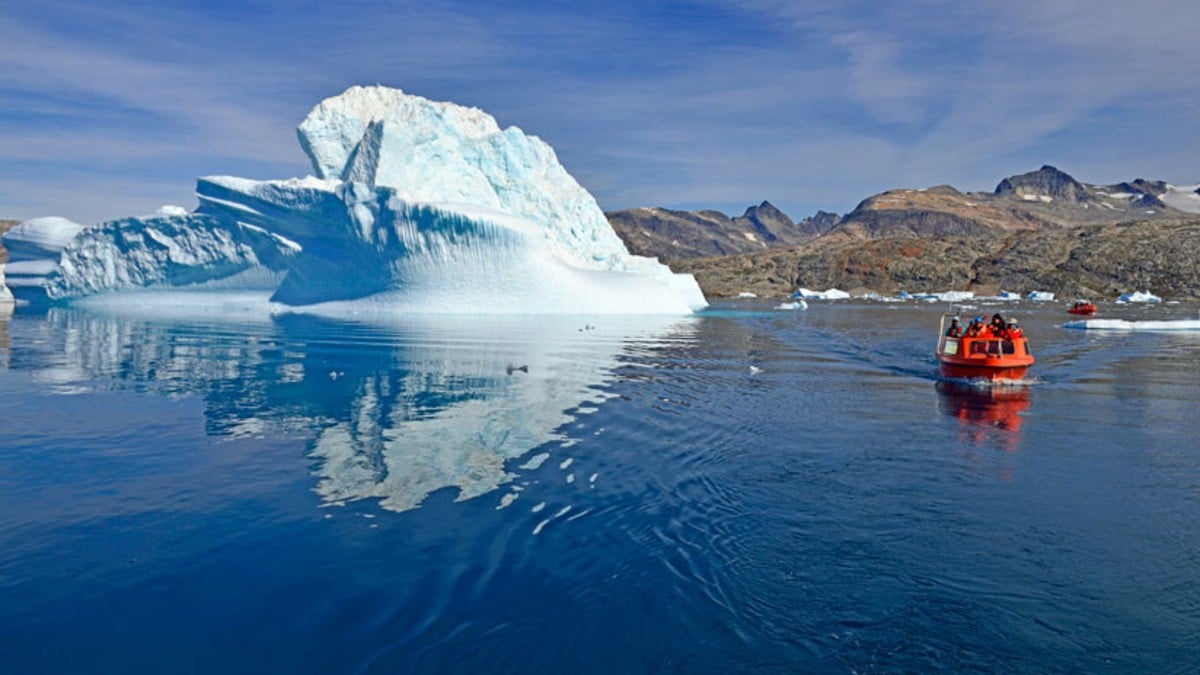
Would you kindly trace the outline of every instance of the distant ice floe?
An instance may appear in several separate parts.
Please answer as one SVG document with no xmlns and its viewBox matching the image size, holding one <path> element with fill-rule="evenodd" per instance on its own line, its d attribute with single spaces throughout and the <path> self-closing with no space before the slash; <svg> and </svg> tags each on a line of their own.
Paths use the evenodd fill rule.
<svg viewBox="0 0 1200 675">
<path fill-rule="evenodd" d="M 799 288 L 792 296 L 792 298 L 798 298 L 806 300 L 837 300 L 848 299 L 851 297 L 849 293 L 836 288 L 832 288 L 825 291 L 816 291 L 805 288 Z"/>
<path fill-rule="evenodd" d="M 1155 320 L 1135 321 L 1115 319 L 1090 319 L 1065 323 L 1064 327 L 1073 329 L 1123 331 L 1167 332 L 1186 331 L 1200 331 L 1200 319 L 1170 320 Z"/>
<path fill-rule="evenodd" d="M 1039 291 L 1032 291 L 1027 295 L 1027 299 L 1035 301 L 1053 301 L 1055 297 L 1055 294 L 1051 292 Z"/>
<path fill-rule="evenodd" d="M 804 300 L 798 300 L 796 301 L 780 303 L 776 308 L 778 310 L 794 310 L 807 309 L 808 305 Z"/>
<path fill-rule="evenodd" d="M 1143 291 L 1122 294 L 1116 299 L 1117 304 L 1136 303 L 1160 303 L 1162 299 L 1148 291 Z"/>
<path fill-rule="evenodd" d="M 758 298 L 757 294 L 750 292 L 740 292 L 737 297 L 740 298 Z"/>
</svg>

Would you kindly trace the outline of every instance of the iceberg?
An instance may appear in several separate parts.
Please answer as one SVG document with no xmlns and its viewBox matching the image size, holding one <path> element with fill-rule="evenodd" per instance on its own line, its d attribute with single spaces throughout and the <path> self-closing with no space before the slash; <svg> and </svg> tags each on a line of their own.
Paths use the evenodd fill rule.
<svg viewBox="0 0 1200 675">
<path fill-rule="evenodd" d="M 45 301 L 48 278 L 58 270 L 58 261 L 62 252 L 80 232 L 84 231 L 84 226 L 61 217 L 43 217 L 24 221 L 7 231 L 0 240 L 9 253 L 9 262 L 6 269 L 7 285 L 17 300 L 26 303 L 39 303 Z"/>
<path fill-rule="evenodd" d="M 44 286 L 49 300 L 67 302 L 107 295 L 152 291 L 268 290 L 272 302 L 284 309 L 332 314 L 686 314 L 708 305 L 692 275 L 676 274 L 655 259 L 631 255 L 608 223 L 595 199 L 567 173 L 548 144 L 513 127 L 501 129 L 493 118 L 480 110 L 424 99 L 389 87 L 354 87 L 317 105 L 298 127 L 299 142 L 313 164 L 313 177 L 261 181 L 227 176 L 201 177 L 197 182 L 198 209 L 191 213 L 169 206 L 151 216 L 114 221 L 74 233 L 57 260 L 43 259 Z"/>
<path fill-rule="evenodd" d="M 1050 301 L 1054 300 L 1055 294 L 1051 292 L 1033 291 L 1027 295 L 1027 299 L 1035 301 Z"/>
<path fill-rule="evenodd" d="M 1116 301 L 1118 304 L 1135 303 L 1159 303 L 1162 299 L 1148 291 L 1140 292 L 1125 293 L 1119 296 Z"/>
<path fill-rule="evenodd" d="M 1177 331 L 1200 332 L 1200 320 L 1192 319 L 1164 320 L 1149 320 L 1135 321 L 1115 319 L 1089 319 L 1065 323 L 1064 327 L 1073 329 L 1121 331 L 1172 332 Z"/>
<path fill-rule="evenodd" d="M 805 288 L 800 288 L 792 294 L 792 298 L 798 298 L 806 300 L 831 300 L 850 299 L 850 293 L 835 288 L 832 288 L 825 291 L 816 291 Z"/>
</svg>

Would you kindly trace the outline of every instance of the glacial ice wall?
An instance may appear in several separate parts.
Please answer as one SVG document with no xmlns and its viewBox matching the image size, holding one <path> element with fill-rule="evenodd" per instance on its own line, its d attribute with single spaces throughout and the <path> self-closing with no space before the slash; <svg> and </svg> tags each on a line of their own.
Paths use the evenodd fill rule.
<svg viewBox="0 0 1200 675">
<path fill-rule="evenodd" d="M 161 288 L 198 289 L 272 286 L 274 303 L 316 311 L 404 313 L 686 313 L 707 305 L 693 277 L 675 274 L 657 260 L 631 255 L 606 220 L 595 200 L 562 167 L 549 145 L 512 127 L 503 130 L 483 111 L 429 100 L 384 87 L 354 87 L 319 104 L 299 126 L 299 138 L 318 175 L 290 180 L 257 181 L 227 176 L 204 177 L 197 182 L 198 210 L 193 214 L 172 212 L 111 222 L 74 236 L 55 263 L 48 286 L 51 297 L 62 301 L 95 294 Z"/>
</svg>

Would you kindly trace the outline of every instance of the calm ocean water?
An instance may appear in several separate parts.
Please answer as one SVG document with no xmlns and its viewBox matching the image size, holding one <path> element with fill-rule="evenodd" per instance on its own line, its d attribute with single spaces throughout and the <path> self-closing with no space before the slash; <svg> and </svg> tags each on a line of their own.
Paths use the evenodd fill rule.
<svg viewBox="0 0 1200 675">
<path fill-rule="evenodd" d="M 371 325 L 238 313 L 171 316 L 58 309 L 0 319 L 0 671 L 15 673 L 705 673 L 986 671 L 1195 673 L 1200 669 L 1200 333 L 1103 333 L 1065 329 L 1064 305 L 1014 305 L 1038 357 L 1029 386 L 988 391 L 937 381 L 932 353 L 939 305 L 827 303 L 787 312 L 747 300 L 685 319 L 430 319 Z M 1195 318 L 1196 306 L 1107 307 L 1105 318 Z"/>
</svg>

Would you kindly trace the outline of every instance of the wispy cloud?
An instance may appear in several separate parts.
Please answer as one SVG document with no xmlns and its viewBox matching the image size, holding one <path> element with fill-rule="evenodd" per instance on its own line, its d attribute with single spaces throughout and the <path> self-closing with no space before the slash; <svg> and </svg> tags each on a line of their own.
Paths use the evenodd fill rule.
<svg viewBox="0 0 1200 675">
<path fill-rule="evenodd" d="M 970 189 L 988 188 L 1006 174 L 1054 162 L 1088 180 L 1124 179 L 1123 167 L 1138 167 L 1139 174 L 1182 181 L 1196 178 L 1200 136 L 1188 111 L 1200 107 L 1200 89 L 1188 70 L 1200 57 L 1195 37 L 1200 11 L 1187 2 L 955 2 L 926 0 L 886 5 L 855 1 L 824 7 L 781 0 L 704 0 L 692 5 L 630 2 L 527 3 L 378 1 L 181 3 L 125 2 L 29 4 L 0 10 L 0 181 L 0 217 L 62 214 L 85 222 L 151 210 L 164 200 L 190 205 L 194 175 L 219 172 L 262 178 L 305 174 L 309 168 L 295 140 L 294 127 L 314 103 L 353 84 L 384 83 L 436 99 L 477 106 L 552 143 L 567 166 L 608 208 L 655 205 L 737 211 L 766 197 L 798 217 L 817 208 L 844 210 L 877 189 L 949 182 Z"/>
</svg>

